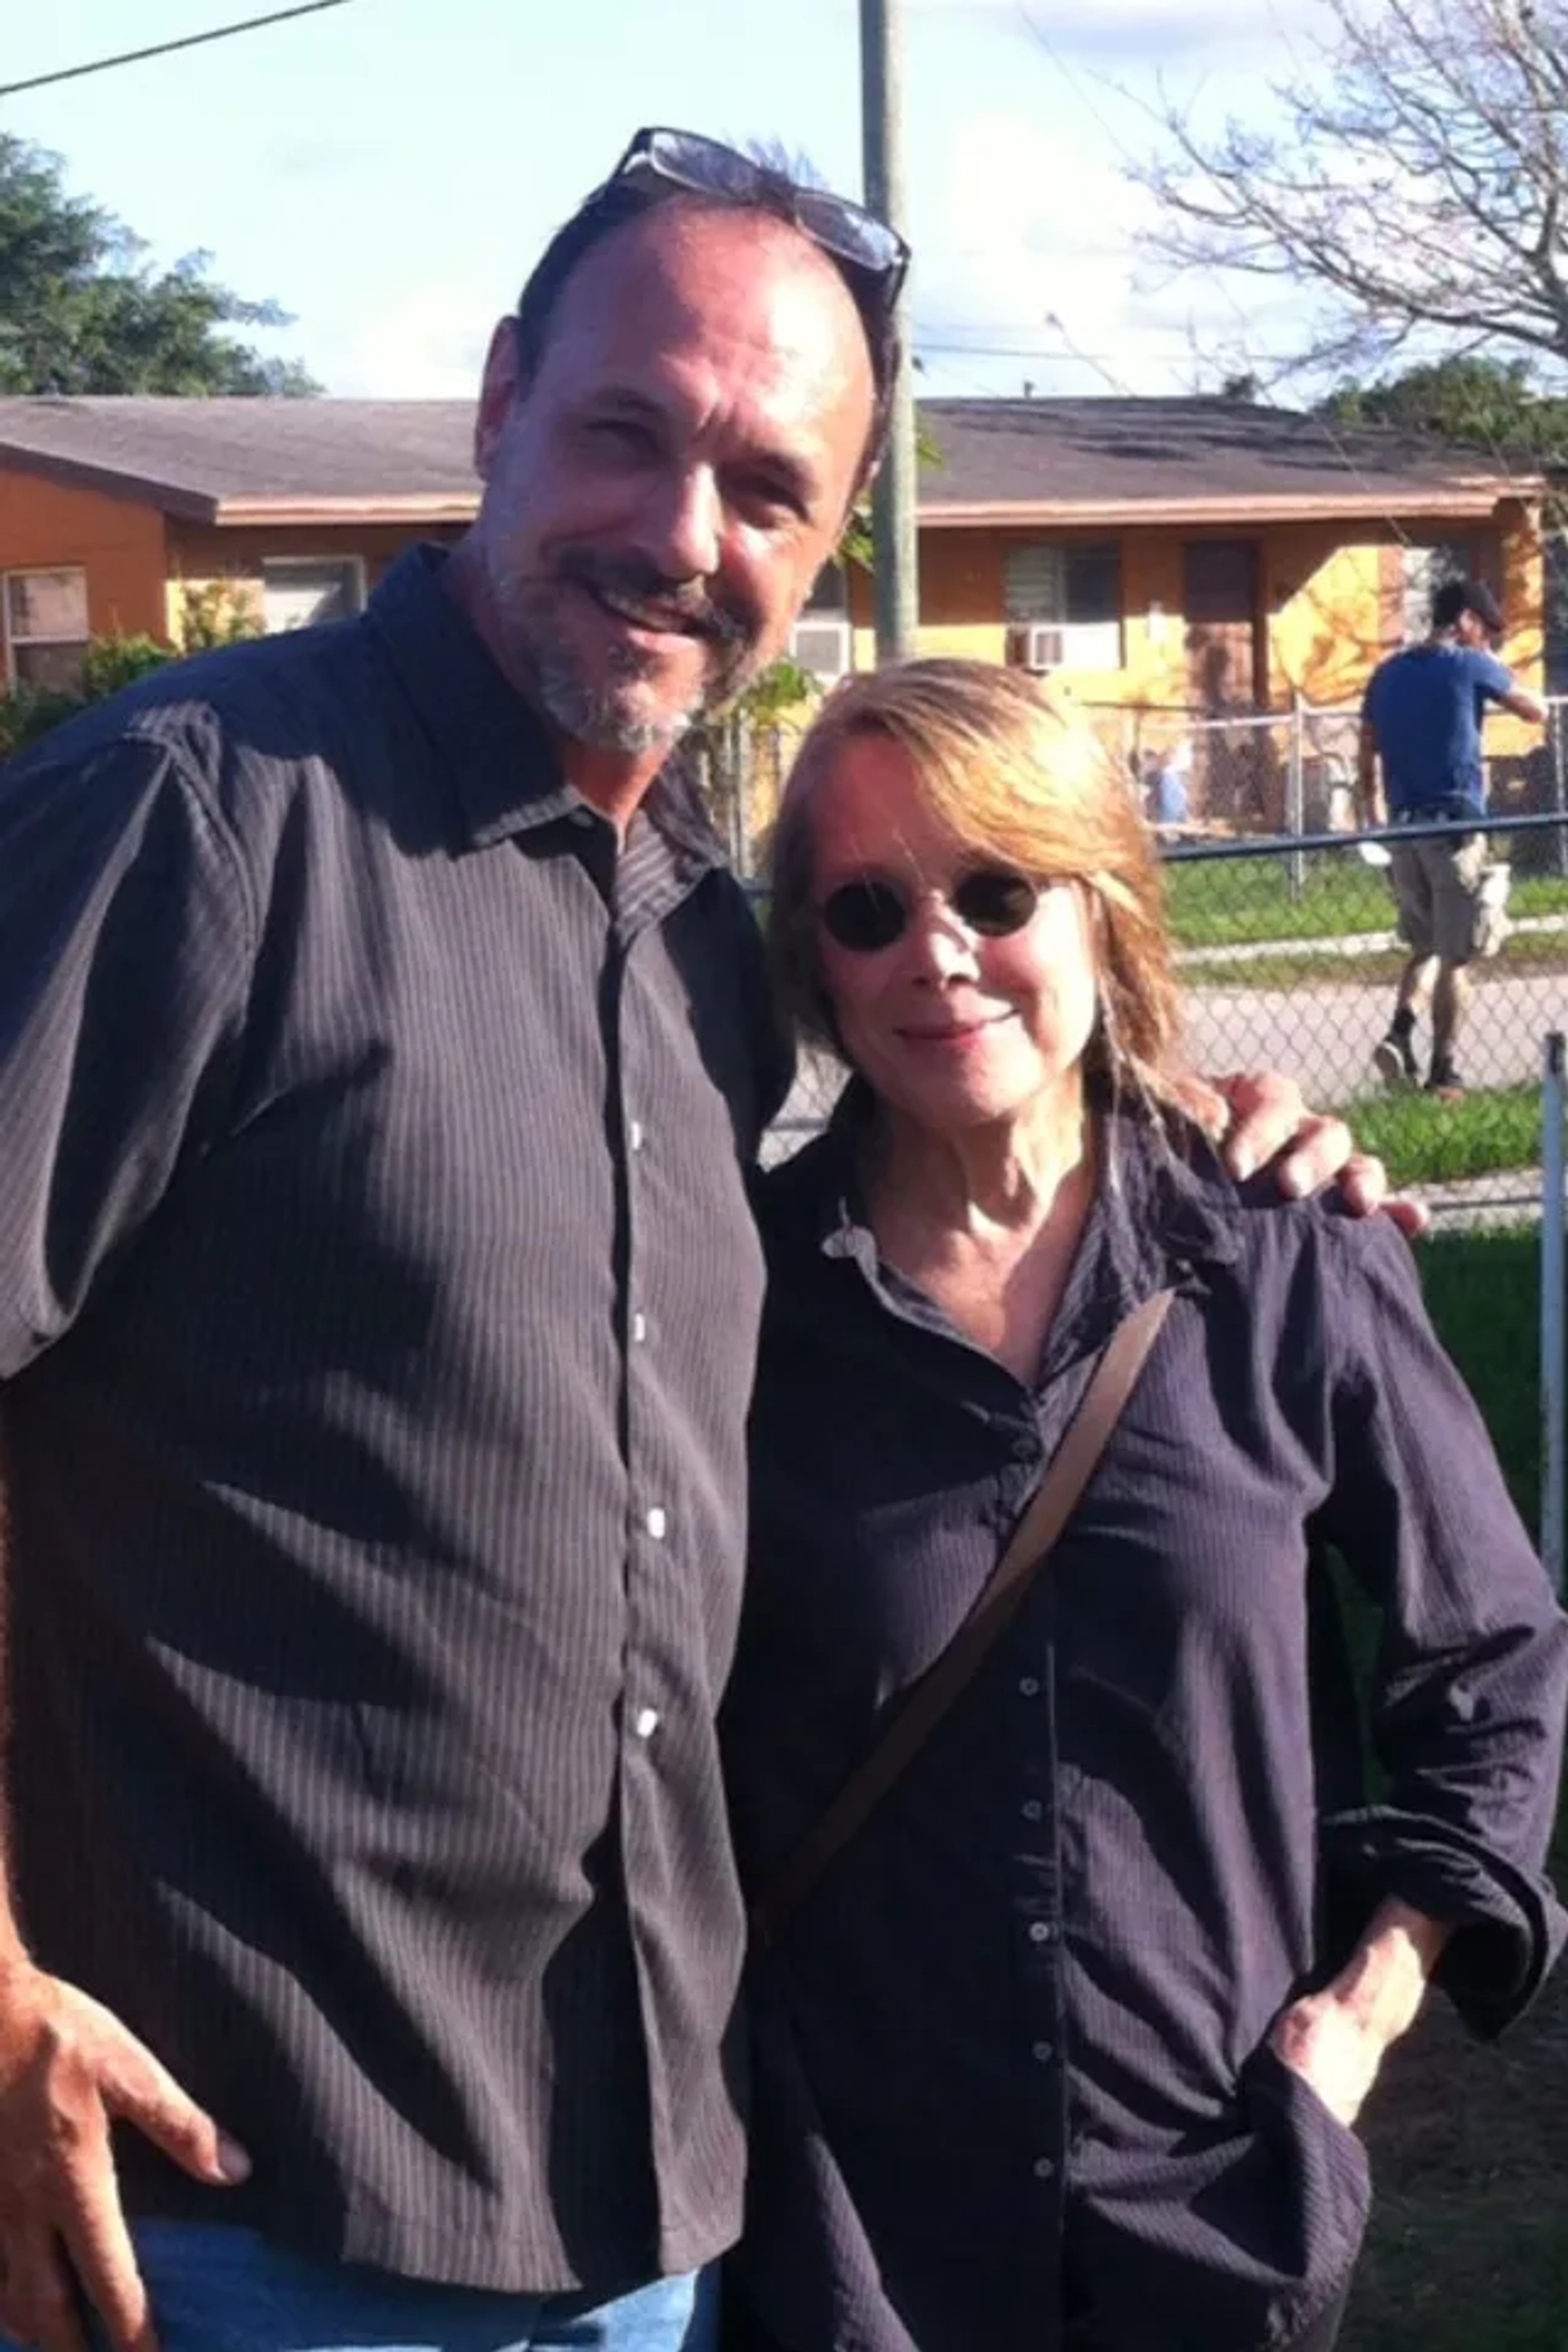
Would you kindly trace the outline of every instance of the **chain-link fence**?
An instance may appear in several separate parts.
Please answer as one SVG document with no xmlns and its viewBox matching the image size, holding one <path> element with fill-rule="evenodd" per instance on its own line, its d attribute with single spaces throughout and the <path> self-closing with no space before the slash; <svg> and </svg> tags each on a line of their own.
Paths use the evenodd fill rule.
<svg viewBox="0 0 1568 2352">
<path fill-rule="evenodd" d="M 780 795 L 809 718 L 807 713 L 795 722 L 776 720 L 762 725 L 735 718 L 703 733 L 694 744 L 699 775 L 709 811 L 737 873 L 751 881 L 763 872 L 768 835 L 777 813 Z"/>
<path fill-rule="evenodd" d="M 1184 983 L 1186 1036 L 1194 1066 L 1213 1074 L 1274 1069 L 1294 1076 L 1313 1108 L 1344 1114 L 1363 1147 L 1382 1154 L 1397 1181 L 1420 1188 L 1438 1213 L 1483 1220 L 1537 1212 L 1540 1200 L 1542 1038 L 1568 1024 L 1568 818 L 1552 814 L 1499 819 L 1489 828 L 1490 913 L 1488 950 L 1467 967 L 1468 997 L 1454 1050 L 1465 1091 L 1457 1097 L 1425 1090 L 1432 1039 L 1429 1012 L 1414 1034 L 1415 1083 L 1383 1046 L 1408 952 L 1398 935 L 1387 843 L 1442 836 L 1446 828 L 1407 826 L 1382 837 L 1323 832 L 1268 839 L 1184 841 L 1166 846 L 1170 909 Z M 827 1063 L 807 1064 L 769 1148 L 781 1157 L 820 1124 L 837 1094 L 841 1075 Z"/>
<path fill-rule="evenodd" d="M 1188 1042 L 1194 1065 L 1211 1072 L 1275 1068 L 1293 1075 L 1314 1107 L 1342 1111 L 1364 1146 L 1382 1154 L 1397 1180 L 1419 1186 L 1437 1212 L 1481 1218 L 1538 1210 L 1540 1197 L 1542 1039 L 1568 1017 L 1568 820 L 1553 813 L 1491 820 L 1482 888 L 1482 950 L 1467 967 L 1454 1056 L 1464 1090 L 1426 1091 L 1433 1044 L 1430 1003 L 1425 1004 L 1411 1042 L 1414 1077 L 1387 1037 L 1407 959 L 1391 885 L 1390 845 L 1444 840 L 1455 828 L 1405 825 L 1382 836 L 1304 835 L 1295 842 L 1185 844 L 1167 850 L 1172 922 L 1180 948 Z"/>
<path fill-rule="evenodd" d="M 1178 707 L 1087 706 L 1087 714 L 1098 738 L 1153 824 L 1170 839 L 1290 835 L 1353 829 L 1358 713 L 1354 709 L 1313 709 L 1301 704 L 1289 712 L 1211 714 Z"/>
<path fill-rule="evenodd" d="M 1354 707 L 1315 708 L 1301 703 L 1289 712 L 1212 714 L 1175 706 L 1084 706 L 1086 716 L 1115 767 L 1165 843 L 1177 844 L 1353 833 L 1359 712 Z M 750 878 L 762 872 L 767 833 L 809 713 L 794 719 L 724 726 L 704 740 L 700 751 L 710 803 L 738 871 Z M 1490 804 L 1496 815 L 1568 814 L 1568 699 L 1551 703 L 1547 729 L 1523 751 L 1495 755 L 1489 762 Z M 1558 871 L 1568 877 L 1568 835 L 1558 832 Z"/>
</svg>

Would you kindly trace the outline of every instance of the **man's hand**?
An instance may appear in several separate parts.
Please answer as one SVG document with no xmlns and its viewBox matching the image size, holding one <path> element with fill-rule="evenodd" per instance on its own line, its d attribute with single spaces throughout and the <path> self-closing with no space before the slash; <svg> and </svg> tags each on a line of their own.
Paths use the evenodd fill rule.
<svg viewBox="0 0 1568 2352">
<path fill-rule="evenodd" d="M 1356 1152 L 1351 1130 L 1341 1118 L 1310 1114 L 1297 1083 L 1279 1073 L 1218 1076 L 1206 1081 L 1214 1097 L 1214 1124 L 1230 1172 L 1242 1181 L 1277 1157 L 1279 1188 L 1287 1198 L 1305 1198 L 1338 1180 L 1354 1214 L 1387 1213 L 1409 1239 L 1418 1238 L 1427 1228 L 1430 1214 L 1420 1202 L 1388 1191 L 1386 1171 L 1380 1158 Z"/>
<path fill-rule="evenodd" d="M 239 2182 L 249 2170 L 247 2158 L 189 2098 L 147 2050 L 100 2005 L 19 1958 L 0 1969 L 0 2329 L 44 2352 L 85 2352 L 77 2289 L 97 2314 L 111 2352 L 156 2352 L 151 2314 L 118 2194 L 110 2138 L 111 2123 L 130 2122 L 198 2180 L 216 2188 Z"/>
</svg>

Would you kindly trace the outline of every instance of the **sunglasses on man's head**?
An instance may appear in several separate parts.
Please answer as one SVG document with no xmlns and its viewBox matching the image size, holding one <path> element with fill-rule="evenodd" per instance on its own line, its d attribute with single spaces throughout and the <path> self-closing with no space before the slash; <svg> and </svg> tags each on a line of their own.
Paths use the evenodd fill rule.
<svg viewBox="0 0 1568 2352">
<path fill-rule="evenodd" d="M 790 187 L 795 224 L 825 251 L 871 278 L 889 310 L 894 307 L 910 260 L 909 246 L 894 229 L 860 205 L 827 191 L 796 185 L 781 173 L 718 142 L 699 134 L 661 127 L 639 129 L 612 174 L 612 180 L 651 178 L 685 190 L 732 203 L 768 205 L 783 187 Z"/>
<path fill-rule="evenodd" d="M 839 947 L 856 953 L 871 953 L 889 948 L 902 937 L 912 918 L 916 898 L 897 883 L 879 876 L 865 875 L 840 883 L 825 898 L 818 913 L 825 931 Z M 1022 931 L 1032 919 L 1039 902 L 1041 886 L 1026 876 L 1005 867 L 975 866 L 938 895 L 967 929 L 987 939 L 1001 939 Z"/>
</svg>

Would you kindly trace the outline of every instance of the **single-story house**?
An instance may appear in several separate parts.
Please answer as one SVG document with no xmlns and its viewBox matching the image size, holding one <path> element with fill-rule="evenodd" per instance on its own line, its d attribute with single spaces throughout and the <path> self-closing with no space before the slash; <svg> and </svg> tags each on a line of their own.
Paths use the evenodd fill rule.
<svg viewBox="0 0 1568 2352">
<path fill-rule="evenodd" d="M 1500 592 L 1510 616 L 1506 656 L 1527 681 L 1541 682 L 1544 645 L 1540 480 L 1479 457 L 1378 433 L 1343 433 L 1317 417 L 1221 399 L 975 399 L 924 402 L 921 421 L 941 459 L 922 473 L 920 514 L 921 646 L 1056 671 L 1086 703 L 1206 712 L 1336 703 L 1353 697 L 1377 657 L 1423 627 L 1433 583 L 1453 565 L 1481 573 Z M 454 539 L 476 509 L 468 402 L 16 397 L 0 400 L 0 682 L 68 677 L 89 635 L 141 633 L 177 639 L 184 600 L 201 589 L 243 602 L 271 629 L 358 607 L 387 562 L 413 538 Z M 868 582 L 829 572 L 797 634 L 797 655 L 824 677 L 872 658 Z"/>
</svg>

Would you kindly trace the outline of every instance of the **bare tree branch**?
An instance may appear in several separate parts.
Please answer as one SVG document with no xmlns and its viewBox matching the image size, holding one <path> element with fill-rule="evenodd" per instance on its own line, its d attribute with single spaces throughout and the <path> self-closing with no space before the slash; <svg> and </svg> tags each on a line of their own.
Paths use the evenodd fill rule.
<svg viewBox="0 0 1568 2352">
<path fill-rule="evenodd" d="M 1332 29 L 1271 94 L 1279 128 L 1265 132 L 1232 118 L 1216 132 L 1166 93 L 1157 112 L 1163 151 L 1132 174 L 1156 199 L 1156 216 L 1143 241 L 1150 255 L 1177 267 L 1282 279 L 1327 296 L 1328 314 L 1303 362 L 1386 361 L 1414 338 L 1500 343 L 1568 364 L 1568 0 L 1325 0 Z"/>
</svg>

